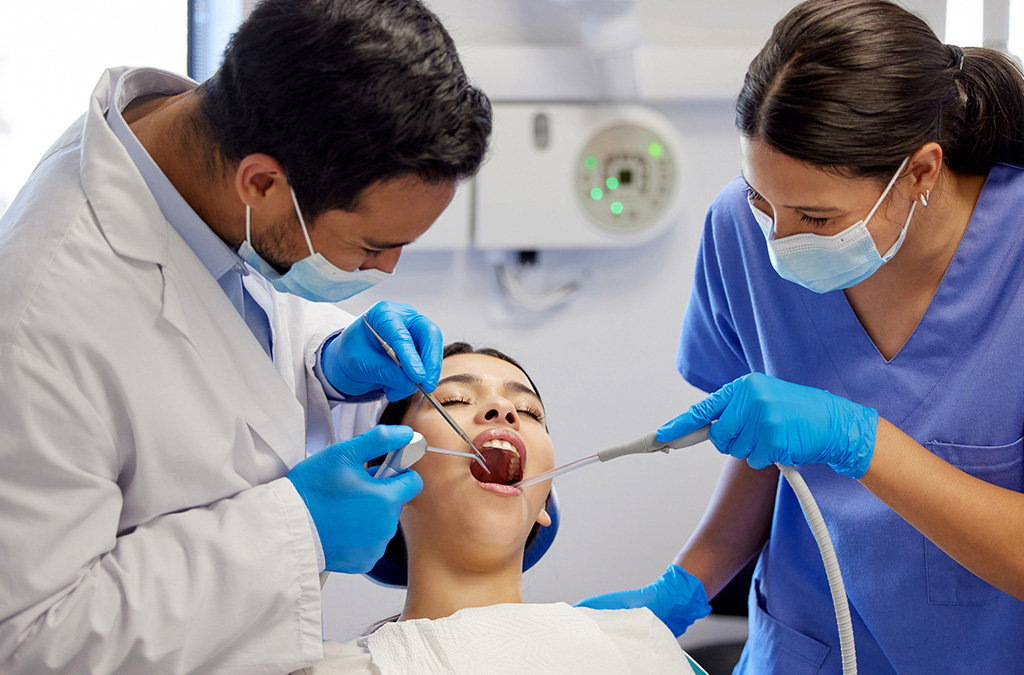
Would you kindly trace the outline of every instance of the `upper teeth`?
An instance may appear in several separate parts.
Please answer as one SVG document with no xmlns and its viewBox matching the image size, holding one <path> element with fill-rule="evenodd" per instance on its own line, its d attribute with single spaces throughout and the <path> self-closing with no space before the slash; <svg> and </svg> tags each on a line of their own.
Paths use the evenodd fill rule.
<svg viewBox="0 0 1024 675">
<path fill-rule="evenodd" d="M 481 447 L 485 448 L 489 447 L 509 451 L 515 454 L 516 457 L 519 457 L 519 452 L 510 442 L 500 439 L 492 439 L 483 443 Z"/>
</svg>

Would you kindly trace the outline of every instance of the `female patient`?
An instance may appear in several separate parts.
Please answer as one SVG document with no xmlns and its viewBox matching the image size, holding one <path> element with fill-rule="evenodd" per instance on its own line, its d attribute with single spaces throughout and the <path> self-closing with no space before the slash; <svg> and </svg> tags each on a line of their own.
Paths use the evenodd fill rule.
<svg viewBox="0 0 1024 675">
<path fill-rule="evenodd" d="M 486 460 L 490 474 L 470 459 L 428 452 L 413 468 L 423 477 L 424 489 L 402 512 L 399 534 L 376 570 L 407 567 L 407 597 L 398 622 L 387 622 L 369 635 L 347 644 L 325 643 L 325 661 L 303 672 L 313 675 L 337 673 L 681 673 L 702 672 L 679 647 L 669 629 L 648 610 L 592 610 L 563 604 L 523 604 L 522 577 L 525 550 L 537 536 L 537 529 L 552 524 L 546 507 L 550 482 L 520 489 L 510 484 L 553 468 L 554 457 L 541 400 L 531 379 L 514 360 L 492 349 L 476 350 L 463 342 L 447 345 L 436 398 L 469 435 Z M 422 434 L 430 446 L 460 450 L 466 445 L 419 394 L 387 406 L 380 423 L 406 424 Z"/>
</svg>

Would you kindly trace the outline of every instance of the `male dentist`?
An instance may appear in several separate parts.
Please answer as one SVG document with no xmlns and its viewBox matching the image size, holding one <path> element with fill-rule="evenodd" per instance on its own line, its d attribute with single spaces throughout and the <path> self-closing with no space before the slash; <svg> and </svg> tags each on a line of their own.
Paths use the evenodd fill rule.
<svg viewBox="0 0 1024 675">
<path fill-rule="evenodd" d="M 369 571 L 396 529 L 399 510 L 422 486 L 414 472 L 379 482 L 362 469 L 363 462 L 406 444 L 412 433 L 382 427 L 351 437 L 369 401 L 435 387 L 443 342 L 438 327 L 408 306 L 381 302 L 363 316 L 399 352 L 403 370 L 382 353 L 365 325 L 331 304 L 360 292 L 392 273 L 403 247 L 426 231 L 451 200 L 456 184 L 479 169 L 490 132 L 490 105 L 466 79 L 454 46 L 438 19 L 416 0 L 268 0 L 256 7 L 232 38 L 218 73 L 201 85 L 156 69 L 117 68 L 104 73 L 82 118 L 54 143 L 0 222 L 0 656 L 3 673 L 286 673 L 321 659 L 319 571 Z M 331 408 L 341 406 L 342 429 L 333 429 Z"/>
</svg>

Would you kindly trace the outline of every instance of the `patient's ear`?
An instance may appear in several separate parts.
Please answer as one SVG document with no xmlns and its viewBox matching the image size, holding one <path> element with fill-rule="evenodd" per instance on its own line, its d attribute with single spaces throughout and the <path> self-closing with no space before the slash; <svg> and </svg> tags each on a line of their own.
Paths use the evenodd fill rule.
<svg viewBox="0 0 1024 675">
<path fill-rule="evenodd" d="M 546 509 L 542 508 L 537 517 L 536 522 L 542 526 L 542 527 L 546 527 L 550 526 L 552 522 L 551 518 Z"/>
</svg>

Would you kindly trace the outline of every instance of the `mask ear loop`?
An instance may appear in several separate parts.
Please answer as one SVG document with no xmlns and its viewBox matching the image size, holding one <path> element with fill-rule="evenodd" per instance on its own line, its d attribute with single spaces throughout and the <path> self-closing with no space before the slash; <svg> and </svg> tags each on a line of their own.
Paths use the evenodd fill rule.
<svg viewBox="0 0 1024 675">
<path fill-rule="evenodd" d="M 871 219 L 876 211 L 880 206 L 882 202 L 891 189 L 894 184 L 900 176 L 902 171 L 907 164 L 911 156 L 907 156 L 902 162 L 876 203 L 863 222 L 866 223 Z"/>
<path fill-rule="evenodd" d="M 299 207 L 294 189 L 289 186 L 291 197 L 308 247 L 311 256 L 316 254 L 313 248 L 303 216 Z"/>
</svg>

